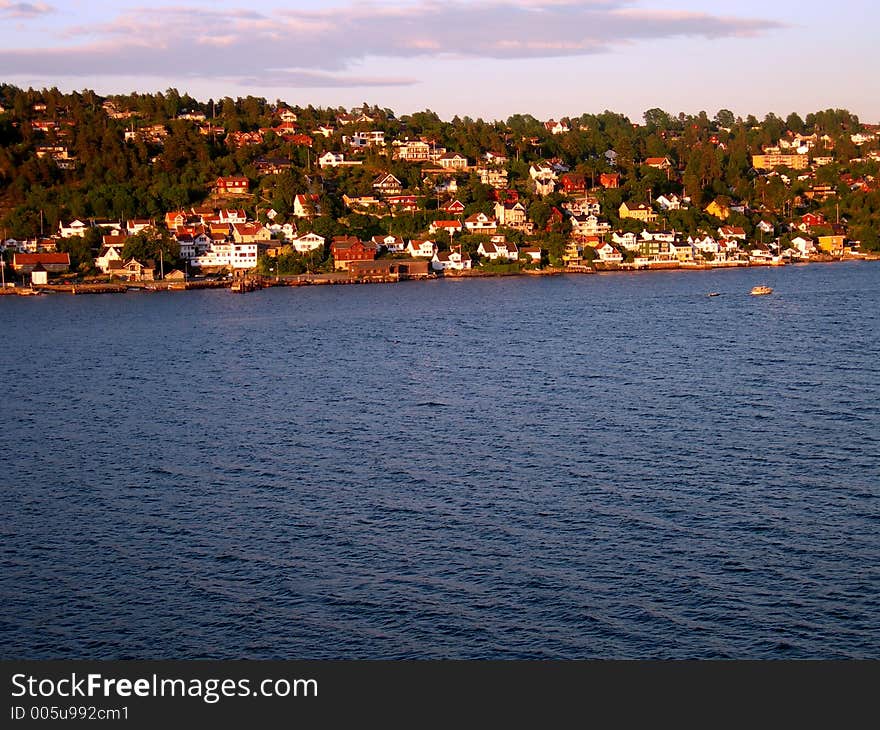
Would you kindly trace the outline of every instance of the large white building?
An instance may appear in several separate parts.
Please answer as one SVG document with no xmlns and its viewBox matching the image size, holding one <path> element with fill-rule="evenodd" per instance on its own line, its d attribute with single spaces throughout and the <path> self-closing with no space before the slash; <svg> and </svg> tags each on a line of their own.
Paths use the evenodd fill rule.
<svg viewBox="0 0 880 730">
<path fill-rule="evenodd" d="M 241 243 L 233 241 L 211 241 L 203 252 L 195 256 L 189 260 L 190 265 L 196 268 L 224 268 L 236 270 L 242 270 L 254 268 L 257 264 L 258 246 L 257 242 L 249 243 Z"/>
</svg>

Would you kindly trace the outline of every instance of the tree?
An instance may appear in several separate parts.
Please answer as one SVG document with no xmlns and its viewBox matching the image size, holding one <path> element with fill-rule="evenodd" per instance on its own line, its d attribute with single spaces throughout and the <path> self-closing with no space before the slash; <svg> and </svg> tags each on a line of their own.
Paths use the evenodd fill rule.
<svg viewBox="0 0 880 730">
<path fill-rule="evenodd" d="M 715 114 L 714 123 L 719 127 L 729 129 L 735 125 L 736 121 L 734 114 L 729 109 L 721 109 Z"/>
<path fill-rule="evenodd" d="M 787 129 L 795 133 L 803 133 L 805 130 L 805 122 L 797 113 L 793 112 L 788 115 L 785 122 Z"/>
<path fill-rule="evenodd" d="M 162 260 L 167 271 L 169 266 L 173 268 L 180 265 L 179 256 L 179 245 L 166 231 L 153 228 L 148 228 L 127 238 L 122 253 L 124 259 L 134 258 L 142 263 L 152 260 L 157 268 Z"/>
<path fill-rule="evenodd" d="M 87 236 L 73 236 L 59 239 L 56 245 L 59 252 L 69 253 L 71 269 L 86 275 L 94 270 L 93 248 L 92 243 L 97 237 L 99 244 L 101 237 L 100 230 L 94 228 L 87 231 Z"/>
<path fill-rule="evenodd" d="M 651 130 L 666 130 L 670 128 L 672 121 L 671 115 L 659 108 L 653 108 L 644 112 L 643 116 L 646 124 Z"/>
</svg>

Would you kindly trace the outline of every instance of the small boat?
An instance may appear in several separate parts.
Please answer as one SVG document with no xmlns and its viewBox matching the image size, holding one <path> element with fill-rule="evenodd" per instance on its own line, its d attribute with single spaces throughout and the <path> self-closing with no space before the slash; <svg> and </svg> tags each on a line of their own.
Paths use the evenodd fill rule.
<svg viewBox="0 0 880 730">
<path fill-rule="evenodd" d="M 720 296 L 720 292 L 709 292 L 707 296 L 712 297 Z"/>
<path fill-rule="evenodd" d="M 750 292 L 751 295 L 765 295 L 770 294 L 774 291 L 771 287 L 764 285 L 760 285 L 752 288 Z"/>
</svg>

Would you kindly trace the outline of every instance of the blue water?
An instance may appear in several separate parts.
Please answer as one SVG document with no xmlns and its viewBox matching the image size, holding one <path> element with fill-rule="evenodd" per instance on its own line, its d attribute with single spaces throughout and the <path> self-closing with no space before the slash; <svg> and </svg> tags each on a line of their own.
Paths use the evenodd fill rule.
<svg viewBox="0 0 880 730">
<path fill-rule="evenodd" d="M 4 658 L 843 658 L 880 656 L 880 264 L 857 263 L 761 269 L 499 279 L 265 290 L 242 296 L 223 291 L 0 299 L 0 368 L 3 375 L 0 468 L 0 645 Z M 760 282 L 775 287 L 771 297 L 749 297 L 748 290 Z"/>
</svg>

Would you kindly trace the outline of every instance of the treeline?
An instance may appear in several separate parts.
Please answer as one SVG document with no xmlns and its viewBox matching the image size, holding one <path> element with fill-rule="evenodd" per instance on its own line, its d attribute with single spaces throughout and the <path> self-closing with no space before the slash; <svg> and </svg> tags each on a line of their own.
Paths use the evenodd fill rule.
<svg viewBox="0 0 880 730">
<path fill-rule="evenodd" d="M 462 117 L 444 121 L 430 109 L 398 117 L 391 110 L 365 104 L 358 111 L 374 121 L 340 127 L 336 119 L 350 109 L 287 105 L 256 97 L 197 100 L 172 88 L 162 93 L 100 96 L 89 90 L 64 94 L 56 89 L 26 90 L 3 84 L 0 93 L 0 207 L 4 237 L 31 237 L 56 230 L 60 219 L 160 217 L 167 211 L 200 204 L 209 196 L 213 182 L 222 175 L 246 174 L 253 194 L 246 206 L 254 218 L 273 208 L 282 220 L 292 214 L 294 197 L 304 192 L 318 195 L 322 214 L 310 226 L 323 235 L 337 232 L 417 234 L 435 217 L 442 201 L 417 164 L 394 161 L 390 157 L 391 141 L 419 137 L 466 156 L 473 166 L 488 150 L 508 155 L 509 187 L 517 191 L 541 233 L 565 233 L 551 222 L 552 210 L 564 200 L 560 194 L 538 199 L 528 174 L 531 163 L 554 158 L 595 185 L 602 172 L 620 172 L 621 188 L 602 191 L 603 215 L 617 227 L 630 225 L 615 218 L 621 200 L 647 201 L 667 193 L 686 194 L 692 199 L 690 210 L 670 213 L 662 224 L 687 231 L 718 224 L 702 211 L 716 197 L 746 203 L 755 213 L 730 220 L 751 232 L 761 218 L 779 224 L 805 210 L 820 210 L 830 220 L 847 220 L 851 236 L 868 248 L 879 248 L 880 195 L 876 188 L 852 190 L 851 180 L 876 180 L 879 163 L 863 156 L 876 142 L 857 147 L 850 136 L 862 129 L 859 119 L 847 110 L 827 110 L 801 116 L 737 117 L 728 110 L 673 115 L 657 108 L 646 111 L 640 124 L 612 111 L 568 117 L 570 132 L 554 135 L 536 117 L 520 113 L 500 122 Z M 751 167 L 751 156 L 788 133 L 828 135 L 830 145 L 811 152 L 833 158 L 808 180 L 798 180 L 798 171 L 787 171 L 788 184 L 778 175 L 759 174 Z M 342 195 L 369 195 L 378 171 L 389 171 L 401 180 L 406 192 L 424 196 L 420 212 L 389 218 L 351 213 L 342 205 Z M 316 160 L 325 150 L 346 151 L 341 135 L 367 129 L 384 131 L 387 146 L 358 153 L 362 166 L 320 170 Z M 297 114 L 297 130 L 313 140 L 310 147 L 267 131 L 261 143 L 237 148 L 226 144 L 226 134 L 275 128 L 282 105 Z M 470 212 L 493 210 L 492 190 L 471 173 L 460 173 L 456 195 Z M 288 159 L 292 166 L 279 175 L 261 175 L 254 163 L 265 157 Z M 804 194 L 817 183 L 831 185 L 837 195 L 822 202 L 807 201 Z M 49 146 L 63 146 L 73 162 L 66 166 L 37 150 Z M 673 174 L 643 165 L 648 157 L 669 157 Z M 112 118 L 104 108 L 105 102 L 134 115 Z M 164 135 L 156 140 L 139 132 L 156 125 Z M 313 133 L 321 125 L 335 128 L 329 136 Z M 206 117 L 202 123 L 178 117 L 195 113 Z"/>
</svg>

